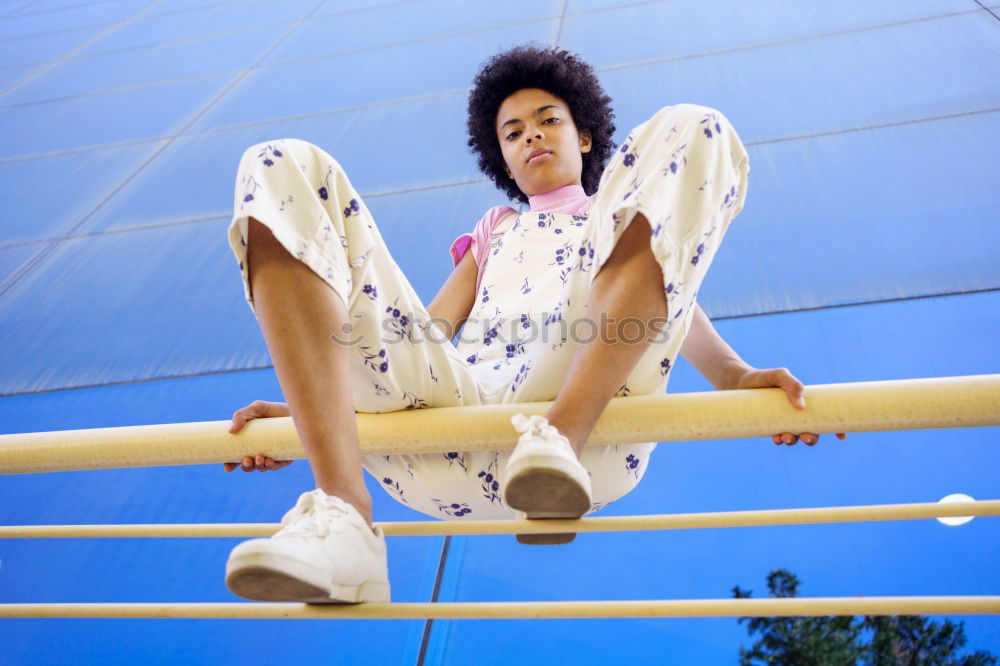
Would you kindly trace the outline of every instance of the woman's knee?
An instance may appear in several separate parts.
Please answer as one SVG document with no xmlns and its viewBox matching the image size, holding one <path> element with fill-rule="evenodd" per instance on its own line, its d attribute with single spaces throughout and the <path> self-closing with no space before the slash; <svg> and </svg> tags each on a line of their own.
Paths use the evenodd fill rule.
<svg viewBox="0 0 1000 666">
<path fill-rule="evenodd" d="M 721 131 L 721 127 L 716 127 L 725 117 L 721 111 L 712 107 L 690 103 L 678 103 L 678 104 L 663 106 L 654 114 L 653 118 L 665 122 L 669 122 L 673 125 L 692 127 L 702 130 L 710 130 L 713 135 Z"/>
<path fill-rule="evenodd" d="M 662 107 L 648 121 L 648 128 L 632 137 L 641 150 L 652 150 L 672 159 L 680 146 L 684 144 L 699 151 L 714 151 L 723 157 L 729 156 L 735 165 L 745 158 L 746 152 L 728 119 L 722 111 L 712 107 L 689 103 L 682 103 Z M 684 156 L 690 158 L 691 153 L 685 151 Z M 679 165 L 671 167 L 675 172 Z"/>
<path fill-rule="evenodd" d="M 262 161 L 265 166 L 272 166 L 274 162 L 274 158 L 280 158 L 284 157 L 288 148 L 286 142 L 293 140 L 287 139 L 273 139 L 262 141 L 251 145 L 244 150 L 241 161 L 254 160 Z"/>
<path fill-rule="evenodd" d="M 268 167 L 275 166 L 286 158 L 292 163 L 304 163 L 308 156 L 312 156 L 332 165 L 337 169 L 341 169 L 340 164 L 328 153 L 322 148 L 316 144 L 302 139 L 286 137 L 258 142 L 245 149 L 241 160 L 258 160 Z"/>
</svg>

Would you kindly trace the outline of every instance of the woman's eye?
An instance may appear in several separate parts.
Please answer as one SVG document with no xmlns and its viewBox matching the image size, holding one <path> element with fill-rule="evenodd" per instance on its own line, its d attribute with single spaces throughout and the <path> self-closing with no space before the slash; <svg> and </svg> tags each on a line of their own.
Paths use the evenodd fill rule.
<svg viewBox="0 0 1000 666">
<path fill-rule="evenodd" d="M 516 137 L 521 131 L 514 131 L 506 136 L 506 140 L 510 140 Z M 558 122 L 560 118 L 556 117 L 552 117 L 542 121 L 544 125 L 544 123 L 551 121 Z"/>
</svg>

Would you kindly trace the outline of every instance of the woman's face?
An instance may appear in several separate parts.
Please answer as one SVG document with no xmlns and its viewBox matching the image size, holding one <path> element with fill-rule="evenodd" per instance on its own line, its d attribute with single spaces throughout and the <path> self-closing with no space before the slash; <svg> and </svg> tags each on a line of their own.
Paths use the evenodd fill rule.
<svg viewBox="0 0 1000 666">
<path fill-rule="evenodd" d="M 572 184 L 581 185 L 582 154 L 590 151 L 592 145 L 589 131 L 578 132 L 566 103 L 560 98 L 542 89 L 525 87 L 506 98 L 499 107 L 496 120 L 496 131 L 506 165 L 505 170 L 515 182 L 522 193 L 529 197 Z M 532 155 L 539 151 L 546 153 L 532 159 Z"/>
</svg>

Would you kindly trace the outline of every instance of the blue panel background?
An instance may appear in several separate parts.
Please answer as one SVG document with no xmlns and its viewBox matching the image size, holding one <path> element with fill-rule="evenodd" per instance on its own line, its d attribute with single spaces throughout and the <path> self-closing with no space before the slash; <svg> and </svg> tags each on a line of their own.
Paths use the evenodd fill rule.
<svg viewBox="0 0 1000 666">
<path fill-rule="evenodd" d="M 426 303 L 450 274 L 449 243 L 504 197 L 478 172 L 465 144 L 465 99 L 479 62 L 501 49 L 531 40 L 575 50 L 593 64 L 616 105 L 616 141 L 666 103 L 694 102 L 722 109 L 749 148 L 751 171 L 746 207 L 733 225 L 699 296 L 721 333 L 752 365 L 789 367 L 808 384 L 998 372 L 1000 307 L 996 158 L 1000 144 L 1000 12 L 972 0 L 855 1 L 615 0 L 467 3 L 456 0 L 239 0 L 210 3 L 193 0 L 25 0 L 0 3 L 0 398 L 1 433 L 192 421 L 223 421 L 253 399 L 282 400 L 259 328 L 244 300 L 237 266 L 225 240 L 238 158 L 249 144 L 288 136 L 315 142 L 340 161 L 370 208 L 397 262 Z M 735 584 L 765 596 L 767 571 L 784 565 L 800 576 L 802 596 L 996 594 L 1000 583 L 994 562 L 1000 539 L 993 520 L 977 519 L 954 529 L 934 521 L 582 535 L 566 547 L 528 548 L 507 537 L 389 539 L 393 601 L 430 601 L 442 565 L 440 600 L 727 598 Z M 503 664 L 542 660 L 552 654 L 582 663 L 730 664 L 751 640 L 736 619 L 433 621 L 380 622 L 0 620 L 0 663 L 240 663 L 265 659 L 302 663 Z M 854 433 L 842 442 L 827 434 L 816 447 L 776 447 L 765 439 L 662 443 L 638 489 L 602 512 L 611 515 L 934 501 L 951 492 L 996 498 L 995 429 Z M 305 460 L 276 475 L 226 474 L 214 465 L 9 476 L 0 481 L 0 524 L 275 521 L 313 481 Z M 226 555 L 238 539 L 0 540 L 0 601 L 236 601 L 221 580 Z M 997 616 L 962 616 L 971 649 L 1000 650 Z M 424 519 L 379 491 L 378 480 L 367 478 L 378 521 Z M 671 392 L 711 390 L 683 360 L 672 373 Z"/>
<path fill-rule="evenodd" d="M 154 155 L 164 145 L 161 141 L 98 150 L 37 157 L 31 159 L 0 162 L 0 194 L 5 206 L 5 214 L 0 221 L 4 245 L 57 238 L 75 230 L 86 216 L 95 210 Z"/>
<path fill-rule="evenodd" d="M 77 57 L 37 77 L 6 96 L 5 101 L 11 105 L 43 101 L 51 98 L 56 90 L 59 98 L 136 86 L 148 86 L 153 82 L 167 81 L 172 79 L 206 77 L 212 73 L 241 70 L 247 61 L 255 59 L 268 49 L 273 38 L 273 29 L 267 25 L 255 29 L 223 34 L 217 37 L 171 43 L 144 49 L 121 49 L 84 57 Z"/>
</svg>

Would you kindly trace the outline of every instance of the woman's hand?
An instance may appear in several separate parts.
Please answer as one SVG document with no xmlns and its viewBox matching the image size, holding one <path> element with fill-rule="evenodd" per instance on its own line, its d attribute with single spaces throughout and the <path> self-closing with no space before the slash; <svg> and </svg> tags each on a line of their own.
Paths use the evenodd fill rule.
<svg viewBox="0 0 1000 666">
<path fill-rule="evenodd" d="M 260 418 L 290 416 L 291 412 L 286 403 L 256 400 L 249 405 L 238 410 L 233 415 L 233 420 L 229 432 L 235 433 L 242 429 L 248 420 Z M 275 470 L 285 467 L 293 462 L 292 460 L 276 461 L 259 453 L 255 458 L 249 456 L 243 457 L 242 468 L 244 472 Z M 225 471 L 230 472 L 239 467 L 240 462 L 224 463 Z"/>
<path fill-rule="evenodd" d="M 805 409 L 804 390 L 804 385 L 785 368 L 761 369 L 751 368 L 743 371 L 741 375 L 731 381 L 731 385 L 725 388 L 740 389 L 765 388 L 776 387 L 784 390 L 790 403 L 797 409 Z M 800 439 L 809 446 L 815 445 L 821 437 L 817 434 L 806 432 L 798 434 L 786 432 L 773 435 L 771 440 L 777 445 L 785 444 L 789 446 L 793 445 Z M 838 439 L 842 440 L 846 438 L 846 433 L 837 433 Z"/>
</svg>

